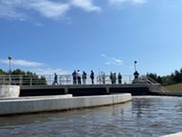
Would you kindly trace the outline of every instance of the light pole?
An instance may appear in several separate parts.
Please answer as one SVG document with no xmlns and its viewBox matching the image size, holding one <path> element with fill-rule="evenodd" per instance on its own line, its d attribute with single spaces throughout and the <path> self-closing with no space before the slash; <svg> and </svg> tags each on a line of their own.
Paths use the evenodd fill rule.
<svg viewBox="0 0 182 137">
<path fill-rule="evenodd" d="M 134 69 L 136 72 L 136 67 L 137 61 L 135 59 L 134 64 Z"/>
<path fill-rule="evenodd" d="M 8 57 L 9 63 L 9 86 L 11 83 L 11 63 L 12 57 L 10 56 Z"/>
</svg>

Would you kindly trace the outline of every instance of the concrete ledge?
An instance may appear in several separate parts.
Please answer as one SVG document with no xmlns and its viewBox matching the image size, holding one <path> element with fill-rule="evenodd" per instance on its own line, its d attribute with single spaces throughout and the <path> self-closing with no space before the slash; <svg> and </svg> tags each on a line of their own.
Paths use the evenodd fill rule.
<svg viewBox="0 0 182 137">
<path fill-rule="evenodd" d="M 176 92 L 174 91 L 170 91 L 168 92 L 163 95 L 174 96 L 182 96 L 182 92 L 180 91 Z"/>
<path fill-rule="evenodd" d="M 33 96 L 25 97 L 24 97 L 10 98 L 6 97 L 8 98 L 0 98 L 0 102 L 2 100 L 13 100 L 11 99 L 16 100 L 22 100 L 20 101 L 25 100 L 30 99 L 28 100 L 35 99 L 53 99 L 60 98 L 58 99 L 65 98 L 70 98 L 74 96 L 71 94 L 67 94 L 65 95 L 61 95 L 47 96 L 35 96 L 31 97 Z"/>
<path fill-rule="evenodd" d="M 116 94 L 112 95 L 92 96 L 77 97 L 63 98 L 38 98 L 32 98 L 34 97 L 27 99 L 16 99 L 0 100 L 0 115 L 6 115 L 17 114 L 30 113 L 41 112 L 52 111 L 56 111 L 74 109 L 79 108 L 94 107 L 99 106 L 110 105 L 120 103 L 124 103 L 130 101 L 132 98 L 131 94 L 127 93 L 125 94 Z"/>
<path fill-rule="evenodd" d="M 166 135 L 160 137 L 182 137 L 182 132 L 178 132 L 180 133 L 177 133 Z"/>
<path fill-rule="evenodd" d="M 0 98 L 5 98 L 3 97 L 7 98 L 6 97 L 12 98 L 10 97 L 19 97 L 20 93 L 20 87 L 19 86 L 9 85 L 0 85 Z"/>
</svg>

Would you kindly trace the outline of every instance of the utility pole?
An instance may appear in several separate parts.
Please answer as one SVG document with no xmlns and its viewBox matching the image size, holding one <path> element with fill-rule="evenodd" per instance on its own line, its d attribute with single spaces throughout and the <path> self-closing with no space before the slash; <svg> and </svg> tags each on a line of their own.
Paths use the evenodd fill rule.
<svg viewBox="0 0 182 137">
<path fill-rule="evenodd" d="M 134 64 L 134 71 L 136 71 L 136 67 L 137 61 L 135 59 Z"/>
</svg>

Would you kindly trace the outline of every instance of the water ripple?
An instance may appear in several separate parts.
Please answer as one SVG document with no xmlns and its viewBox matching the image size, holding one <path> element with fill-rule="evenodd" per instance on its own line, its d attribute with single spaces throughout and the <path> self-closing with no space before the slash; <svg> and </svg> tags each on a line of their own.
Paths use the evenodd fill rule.
<svg viewBox="0 0 182 137">
<path fill-rule="evenodd" d="M 18 137 L 57 137 L 91 137 L 95 136 L 104 137 L 121 137 L 156 137 L 168 134 L 182 131 L 182 98 L 176 97 L 146 97 L 135 97 L 132 101 L 125 104 L 121 104 L 117 105 L 87 109 L 76 110 L 64 112 L 49 113 L 45 113 L 32 115 L 25 115 L 9 117 L 4 117 L 0 118 L 0 136 L 3 137 L 15 136 Z"/>
</svg>

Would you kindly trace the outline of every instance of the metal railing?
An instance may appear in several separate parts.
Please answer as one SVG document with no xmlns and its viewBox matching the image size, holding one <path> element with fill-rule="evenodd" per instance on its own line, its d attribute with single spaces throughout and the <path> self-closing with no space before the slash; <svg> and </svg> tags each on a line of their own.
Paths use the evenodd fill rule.
<svg viewBox="0 0 182 137">
<path fill-rule="evenodd" d="M 149 77 L 143 76 L 142 75 L 139 79 L 140 83 L 144 83 L 148 85 L 160 85 L 158 82 L 153 79 Z"/>
<path fill-rule="evenodd" d="M 34 76 L 30 75 L 0 75 L 0 85 L 7 85 L 11 84 L 12 85 L 54 85 L 54 75 L 38 75 Z M 58 85 L 72 85 L 73 83 L 73 79 L 72 75 L 57 75 L 57 81 Z M 101 75 L 95 75 L 94 82 L 94 84 L 111 84 L 110 75 L 105 75 L 105 80 L 102 79 Z M 131 75 L 122 75 L 122 84 L 132 84 L 134 77 Z M 91 84 L 91 80 L 89 76 L 87 76 L 86 83 L 87 84 Z M 117 77 L 116 79 L 116 83 L 114 84 L 119 84 L 118 81 Z M 81 80 L 81 84 L 83 84 L 82 79 Z"/>
<path fill-rule="evenodd" d="M 164 87 L 159 83 L 153 79 L 152 78 L 143 76 L 144 77 L 140 77 L 140 83 L 143 82 L 148 85 L 149 85 L 151 91 L 155 92 L 159 92 L 159 91 L 163 93 L 166 93 L 170 91 Z"/>
</svg>

